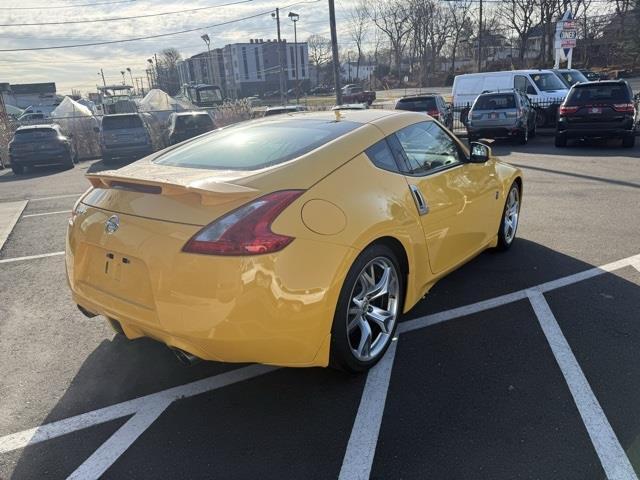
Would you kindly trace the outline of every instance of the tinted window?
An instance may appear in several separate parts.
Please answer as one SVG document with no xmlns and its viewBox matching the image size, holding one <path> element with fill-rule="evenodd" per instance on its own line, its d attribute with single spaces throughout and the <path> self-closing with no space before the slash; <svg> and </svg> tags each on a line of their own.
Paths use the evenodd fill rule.
<svg viewBox="0 0 640 480">
<path fill-rule="evenodd" d="M 571 91 L 566 102 L 567 105 L 579 105 L 597 102 L 627 103 L 631 101 L 630 95 L 628 90 L 624 84 L 594 84 L 592 85 L 579 85 L 574 87 Z"/>
<path fill-rule="evenodd" d="M 184 115 L 176 117 L 176 127 L 179 128 L 189 129 L 190 128 L 197 128 L 210 127 L 213 123 L 210 116 L 206 114 L 201 114 L 197 115 Z"/>
<path fill-rule="evenodd" d="M 426 98 L 404 99 L 399 101 L 396 107 L 399 110 L 419 112 L 424 112 L 432 110 L 437 110 L 436 100 L 432 97 L 428 97 Z"/>
<path fill-rule="evenodd" d="M 540 91 L 548 91 L 566 89 L 566 86 L 562 82 L 555 74 L 549 73 L 539 73 L 535 74 L 531 74 L 530 76 Z"/>
<path fill-rule="evenodd" d="M 122 116 L 105 116 L 102 121 L 103 130 L 129 129 L 136 128 L 143 128 L 142 121 L 138 115 L 124 115 Z"/>
<path fill-rule="evenodd" d="M 281 121 L 259 122 L 239 125 L 215 131 L 201 138 L 169 151 L 157 159 L 155 163 L 183 167 L 222 170 L 257 170 L 291 160 L 308 152 L 357 128 L 360 124 L 354 122 L 307 119 L 294 121 L 286 120 Z"/>
<path fill-rule="evenodd" d="M 16 140 L 21 142 L 26 141 L 30 141 L 42 139 L 53 138 L 59 136 L 59 132 L 52 128 L 34 128 L 36 129 L 16 130 L 14 135 Z"/>
<path fill-rule="evenodd" d="M 473 108 L 475 110 L 489 110 L 508 109 L 512 109 L 516 108 L 516 103 L 514 95 L 506 95 L 483 95 L 478 98 Z"/>
<path fill-rule="evenodd" d="M 383 169 L 391 171 L 398 171 L 398 167 L 393 154 L 385 138 L 368 149 L 367 149 L 365 153 L 376 166 Z"/>
<path fill-rule="evenodd" d="M 457 164 L 462 161 L 462 156 L 457 145 L 451 137 L 445 133 L 443 129 L 434 122 L 422 122 L 404 128 L 396 133 L 396 137 L 401 145 L 407 165 L 407 173 L 411 174 L 422 175 L 444 167 Z"/>
</svg>

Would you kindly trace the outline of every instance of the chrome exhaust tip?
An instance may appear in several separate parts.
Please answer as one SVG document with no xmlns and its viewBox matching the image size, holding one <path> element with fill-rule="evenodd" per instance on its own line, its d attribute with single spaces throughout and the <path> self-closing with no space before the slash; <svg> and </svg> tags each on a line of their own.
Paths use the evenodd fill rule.
<svg viewBox="0 0 640 480">
<path fill-rule="evenodd" d="M 192 366 L 200 362 L 201 360 L 200 358 L 192 354 L 178 348 L 171 348 L 171 349 L 179 362 L 186 366 Z"/>
</svg>

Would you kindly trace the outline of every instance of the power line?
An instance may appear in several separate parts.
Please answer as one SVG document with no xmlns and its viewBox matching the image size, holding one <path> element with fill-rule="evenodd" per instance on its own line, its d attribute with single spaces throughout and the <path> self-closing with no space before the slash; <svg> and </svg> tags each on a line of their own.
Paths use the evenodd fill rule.
<svg viewBox="0 0 640 480">
<path fill-rule="evenodd" d="M 102 5 L 106 5 L 126 3 L 132 3 L 138 0 L 114 0 L 112 1 L 108 1 L 95 3 L 81 4 L 74 4 L 54 6 L 46 5 L 48 6 L 26 7 L 0 7 L 0 10 L 41 10 L 60 9 L 82 7 L 90 7 Z"/>
<path fill-rule="evenodd" d="M 194 32 L 226 25 L 270 14 L 274 10 L 268 10 L 253 15 L 227 21 L 216 24 L 198 27 L 179 31 L 140 37 L 107 41 L 85 43 L 44 47 L 35 47 L 11 49 L 0 49 L 0 52 L 11 52 L 34 51 L 61 49 L 87 47 L 94 46 L 107 45 L 130 42 L 159 38 Z M 282 8 L 289 8 L 297 5 L 317 3 L 322 0 L 312 0 L 308 1 L 301 1 L 288 5 Z"/>
<path fill-rule="evenodd" d="M 234 2 L 222 4 L 175 11 L 131 16 L 125 17 L 114 17 L 98 19 L 80 20 L 72 20 L 51 22 L 25 23 L 0 24 L 0 27 L 14 27 L 35 26 L 56 25 L 79 24 L 103 22 L 120 21 L 143 18 L 155 17 L 167 15 L 186 13 L 210 9 L 251 2 L 254 0 L 240 0 Z"/>
</svg>

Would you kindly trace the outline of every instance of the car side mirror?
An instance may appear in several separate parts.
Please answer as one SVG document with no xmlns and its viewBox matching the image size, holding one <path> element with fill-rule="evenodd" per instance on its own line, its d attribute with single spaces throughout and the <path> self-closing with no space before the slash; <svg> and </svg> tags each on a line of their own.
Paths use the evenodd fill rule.
<svg viewBox="0 0 640 480">
<path fill-rule="evenodd" d="M 96 126 L 97 127 L 93 127 L 93 131 L 97 133 L 101 132 L 100 131 L 100 128 Z"/>
<path fill-rule="evenodd" d="M 476 142 L 472 142 L 470 145 L 470 155 L 469 159 L 471 163 L 484 163 L 488 161 L 492 154 L 490 147 L 484 144 Z"/>
</svg>

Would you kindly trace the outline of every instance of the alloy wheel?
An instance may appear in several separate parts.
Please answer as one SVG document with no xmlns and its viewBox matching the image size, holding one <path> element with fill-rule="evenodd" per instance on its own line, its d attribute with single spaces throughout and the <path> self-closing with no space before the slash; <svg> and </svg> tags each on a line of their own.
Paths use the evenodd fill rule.
<svg viewBox="0 0 640 480">
<path fill-rule="evenodd" d="M 518 224 L 520 203 L 519 198 L 519 189 L 514 185 L 510 190 L 506 204 L 504 216 L 504 238 L 506 243 L 510 244 L 513 240 L 515 236 Z"/>
<path fill-rule="evenodd" d="M 371 361 L 383 352 L 389 341 L 394 330 L 398 314 L 400 289 L 398 275 L 394 265 L 387 257 L 377 257 L 370 261 L 359 274 L 351 293 L 346 320 L 348 342 L 354 357 L 363 362 Z"/>
</svg>

